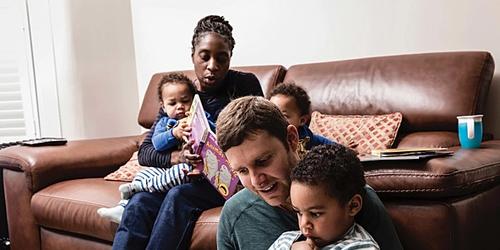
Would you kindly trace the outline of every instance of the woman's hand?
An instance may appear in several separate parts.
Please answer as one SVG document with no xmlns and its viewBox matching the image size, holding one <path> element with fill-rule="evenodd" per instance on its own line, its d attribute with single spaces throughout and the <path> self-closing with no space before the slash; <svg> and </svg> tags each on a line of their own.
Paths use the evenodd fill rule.
<svg viewBox="0 0 500 250">
<path fill-rule="evenodd" d="M 200 156 L 200 155 L 194 153 L 192 146 L 194 142 L 194 140 L 189 140 L 183 145 L 182 149 L 182 153 L 184 161 L 184 162 L 194 166 L 201 162 L 202 160 Z"/>
</svg>

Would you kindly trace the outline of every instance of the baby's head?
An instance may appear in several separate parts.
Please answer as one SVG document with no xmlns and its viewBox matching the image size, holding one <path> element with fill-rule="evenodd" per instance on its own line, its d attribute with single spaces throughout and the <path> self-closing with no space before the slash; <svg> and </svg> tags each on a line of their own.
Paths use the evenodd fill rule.
<svg viewBox="0 0 500 250">
<path fill-rule="evenodd" d="M 317 146 L 307 153 L 291 173 L 291 188 L 290 195 L 293 208 L 297 213 L 300 229 L 304 236 L 312 239 L 318 247 L 329 244 L 339 239 L 354 224 L 354 217 L 361 209 L 365 183 L 364 175 L 360 161 L 356 156 L 355 152 L 339 144 Z"/>
<path fill-rule="evenodd" d="M 192 103 L 194 95 L 196 94 L 196 89 L 192 81 L 188 77 L 183 74 L 179 73 L 170 73 L 163 76 L 158 87 L 158 93 L 160 104 L 163 110 L 168 116 L 169 118 L 180 119 L 186 117 L 186 113 L 189 109 Z"/>
<path fill-rule="evenodd" d="M 304 89 L 298 86 L 293 83 L 281 83 L 274 88 L 270 94 L 270 101 L 279 107 L 280 110 L 284 115 L 290 124 L 298 128 L 306 124 L 310 117 L 310 108 L 311 104 L 310 99 L 308 95 Z"/>
</svg>

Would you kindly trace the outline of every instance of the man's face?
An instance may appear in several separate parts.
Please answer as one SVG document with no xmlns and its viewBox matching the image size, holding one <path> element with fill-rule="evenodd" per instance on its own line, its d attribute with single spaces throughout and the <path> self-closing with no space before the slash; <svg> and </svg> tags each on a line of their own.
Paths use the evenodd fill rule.
<svg viewBox="0 0 500 250">
<path fill-rule="evenodd" d="M 296 152 L 298 138 L 297 129 L 293 126 L 288 126 L 288 135 L 287 142 L 289 146 L 287 150 L 281 141 L 267 132 L 263 131 L 257 131 L 257 134 L 247 137 L 242 144 L 230 148 L 225 152 L 231 167 L 238 175 L 244 187 L 255 193 L 272 206 L 288 205 L 289 201 L 290 185 L 290 173 L 292 168 L 297 164 L 298 158 Z"/>
</svg>

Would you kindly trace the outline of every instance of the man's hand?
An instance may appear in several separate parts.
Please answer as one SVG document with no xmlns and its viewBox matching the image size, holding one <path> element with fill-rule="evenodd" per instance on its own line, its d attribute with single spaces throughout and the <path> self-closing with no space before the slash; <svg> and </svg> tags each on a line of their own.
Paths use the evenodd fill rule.
<svg viewBox="0 0 500 250">
<path fill-rule="evenodd" d="M 188 170 L 183 169 L 184 173 L 193 180 L 199 180 L 203 177 L 202 172 L 198 169 L 194 168 L 190 171 L 186 171 Z"/>
</svg>

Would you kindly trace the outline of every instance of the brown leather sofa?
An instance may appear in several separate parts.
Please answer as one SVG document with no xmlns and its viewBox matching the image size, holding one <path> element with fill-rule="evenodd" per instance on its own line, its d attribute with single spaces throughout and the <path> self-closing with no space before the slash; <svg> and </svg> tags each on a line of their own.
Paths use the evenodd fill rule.
<svg viewBox="0 0 500 250">
<path fill-rule="evenodd" d="M 468 150 L 460 149 L 457 137 L 457 115 L 483 113 L 494 68 L 493 58 L 486 52 L 451 52 L 394 56 L 309 64 L 294 65 L 286 69 L 282 66 L 243 67 L 238 69 L 256 73 L 266 94 L 276 84 L 283 81 L 293 81 L 307 90 L 311 96 L 313 110 L 331 114 L 379 114 L 401 111 L 404 119 L 394 147 L 431 146 L 449 147 L 456 152 L 453 156 L 428 160 L 371 162 L 365 164 L 367 181 L 379 194 L 392 217 L 403 245 L 407 249 L 483 249 L 498 248 L 496 240 L 500 223 L 500 142 L 488 136 L 479 149 Z M 117 189 L 120 182 L 104 181 L 102 177 L 124 164 L 137 149 L 142 136 L 74 141 L 64 146 L 53 146 L 34 148 L 17 146 L 0 150 L 0 166 L 3 170 L 8 220 L 12 249 L 109 249 L 117 226 L 98 217 L 95 209 L 105 206 L 114 206 L 120 198 Z M 195 226 L 191 249 L 215 249 L 216 228 L 220 207 L 203 213 Z M 152 77 L 139 114 L 139 123 L 147 129 L 151 126 L 158 110 L 155 88 L 162 74 L 158 73 Z M 185 71 L 192 77 L 192 71 Z"/>
</svg>

